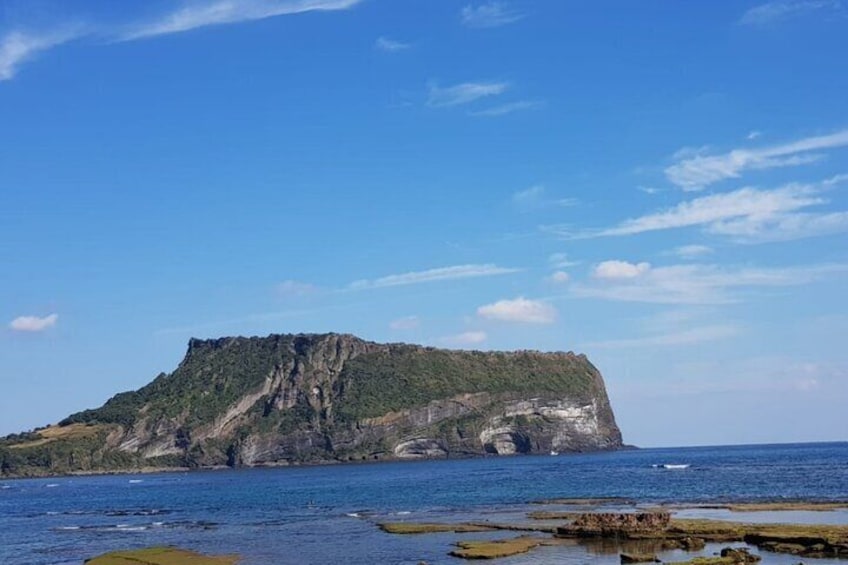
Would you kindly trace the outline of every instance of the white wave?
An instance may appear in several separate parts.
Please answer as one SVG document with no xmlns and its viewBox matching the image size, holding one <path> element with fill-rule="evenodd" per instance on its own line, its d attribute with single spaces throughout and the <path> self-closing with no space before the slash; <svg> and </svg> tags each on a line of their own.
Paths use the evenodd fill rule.
<svg viewBox="0 0 848 565">
<path fill-rule="evenodd" d="M 55 483 L 51 483 L 44 486 L 47 488 L 54 488 L 59 486 L 59 484 Z"/>
<path fill-rule="evenodd" d="M 664 464 L 663 467 L 665 469 L 686 469 L 690 467 L 690 464 Z"/>
<path fill-rule="evenodd" d="M 143 481 L 143 479 L 130 479 L 128 482 L 131 484 L 135 484 L 142 483 Z"/>
</svg>

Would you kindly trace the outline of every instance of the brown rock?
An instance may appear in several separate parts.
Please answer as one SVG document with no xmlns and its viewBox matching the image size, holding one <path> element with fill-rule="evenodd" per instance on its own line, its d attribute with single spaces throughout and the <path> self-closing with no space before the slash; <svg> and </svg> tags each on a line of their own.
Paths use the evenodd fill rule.
<svg viewBox="0 0 848 565">
<path fill-rule="evenodd" d="M 747 548 L 739 548 L 727 547 L 721 550 L 720 557 L 733 559 L 734 563 L 741 564 L 755 563 L 761 561 L 761 556 L 750 554 Z"/>
<path fill-rule="evenodd" d="M 660 562 L 656 555 L 652 554 L 648 554 L 626 553 L 622 552 L 620 555 L 620 562 L 623 564 L 641 563 L 650 562 Z"/>
<path fill-rule="evenodd" d="M 666 512 L 644 512 L 642 513 L 588 513 L 578 514 L 572 523 L 558 528 L 557 535 L 567 537 L 641 537 L 660 534 L 667 528 L 670 522 L 670 514 Z"/>
</svg>

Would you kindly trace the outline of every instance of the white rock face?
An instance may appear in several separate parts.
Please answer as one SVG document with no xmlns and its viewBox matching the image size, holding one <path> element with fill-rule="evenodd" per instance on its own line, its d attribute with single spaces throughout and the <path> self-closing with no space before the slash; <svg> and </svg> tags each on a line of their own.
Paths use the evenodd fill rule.
<svg viewBox="0 0 848 565">
<path fill-rule="evenodd" d="M 480 441 L 487 449 L 487 451 L 493 451 L 500 455 L 511 455 L 520 451 L 515 436 L 516 430 L 514 426 L 505 425 L 507 426 L 488 427 L 483 430 L 480 435 Z"/>
<path fill-rule="evenodd" d="M 479 438 L 481 443 L 487 451 L 505 455 L 530 451 L 534 448 L 519 428 L 527 428 L 516 424 L 517 419 L 535 421 L 546 429 L 550 435 L 550 446 L 535 446 L 537 450 L 551 449 L 556 450 L 566 450 L 583 447 L 603 447 L 596 444 L 601 431 L 596 402 L 581 405 L 571 402 L 534 399 L 507 402 L 503 414 L 489 419 L 488 424 L 481 432 Z"/>
<path fill-rule="evenodd" d="M 422 458 L 445 457 L 447 453 L 443 446 L 435 440 L 430 438 L 418 438 L 401 442 L 393 450 L 396 457 L 409 459 Z"/>
</svg>

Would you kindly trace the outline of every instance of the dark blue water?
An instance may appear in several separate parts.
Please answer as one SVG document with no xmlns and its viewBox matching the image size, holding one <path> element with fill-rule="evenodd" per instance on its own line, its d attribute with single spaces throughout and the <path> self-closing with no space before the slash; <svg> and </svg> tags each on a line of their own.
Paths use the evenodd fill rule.
<svg viewBox="0 0 848 565">
<path fill-rule="evenodd" d="M 848 500 L 848 443 L 654 449 L 596 454 L 387 463 L 249 470 L 0 481 L 0 563 L 15 565 L 70 564 L 112 549 L 165 544 L 175 544 L 210 553 L 240 553 L 247 564 L 306 563 L 443 563 L 458 561 L 446 556 L 455 535 L 393 536 L 380 532 L 374 524 L 381 520 L 410 520 L 521 519 L 530 501 L 555 498 L 622 497 L 642 503 L 740 501 L 787 499 Z M 585 548 L 545 548 L 528 556 L 506 559 L 502 563 L 586 562 L 606 559 Z M 653 465 L 688 464 L 687 469 L 667 470 Z M 834 515 L 837 521 L 848 520 L 848 515 Z M 774 563 L 790 563 L 775 556 Z"/>
</svg>

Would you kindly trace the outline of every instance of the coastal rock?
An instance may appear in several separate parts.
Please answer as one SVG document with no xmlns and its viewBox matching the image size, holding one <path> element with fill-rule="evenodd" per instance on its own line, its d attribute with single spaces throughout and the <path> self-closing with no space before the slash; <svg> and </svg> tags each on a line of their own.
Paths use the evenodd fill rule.
<svg viewBox="0 0 848 565">
<path fill-rule="evenodd" d="M 571 523 L 557 528 L 557 535 L 567 537 L 621 537 L 619 538 L 658 536 L 665 532 L 670 523 L 670 512 L 642 512 L 620 513 L 599 512 L 578 514 Z"/>
<path fill-rule="evenodd" d="M 74 414 L 57 425 L 13 442 L 0 443 L 0 473 L 8 476 L 165 467 L 267 466 L 338 461 L 504 455 L 618 449 L 622 443 L 601 375 L 585 356 L 571 353 L 453 351 L 405 344 L 380 344 L 341 334 L 286 334 L 257 338 L 230 337 L 210 340 L 190 339 L 186 356 L 174 372 L 161 375 L 141 389 L 116 395 L 100 408 Z"/>
<path fill-rule="evenodd" d="M 704 539 L 695 537 L 685 537 L 678 539 L 667 539 L 662 541 L 662 549 L 682 549 L 688 551 L 699 551 L 705 548 L 706 542 Z"/>
<path fill-rule="evenodd" d="M 400 458 L 438 458 L 447 456 L 447 450 L 441 443 L 436 440 L 428 438 L 418 438 L 402 442 L 394 447 L 394 455 Z"/>
<path fill-rule="evenodd" d="M 622 552 L 620 555 L 620 562 L 623 564 L 641 563 L 652 562 L 660 562 L 656 555 L 652 554 L 646 554 L 628 553 Z"/>
<path fill-rule="evenodd" d="M 747 548 L 738 548 L 728 547 L 721 550 L 720 555 L 723 558 L 731 559 L 734 563 L 742 565 L 746 564 L 759 562 L 762 558 L 757 555 L 751 554 Z"/>
</svg>

